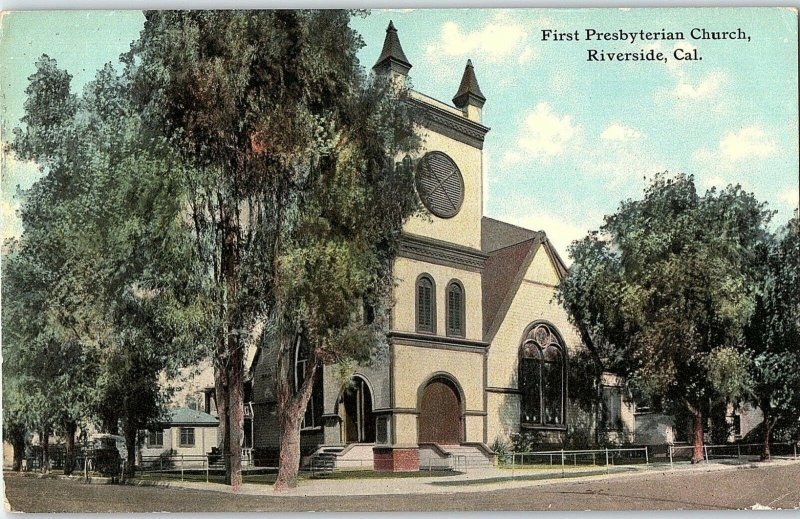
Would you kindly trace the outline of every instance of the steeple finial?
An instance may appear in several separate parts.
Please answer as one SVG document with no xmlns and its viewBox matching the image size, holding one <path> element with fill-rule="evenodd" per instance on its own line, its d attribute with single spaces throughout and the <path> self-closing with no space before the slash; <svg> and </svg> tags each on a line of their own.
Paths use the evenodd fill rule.
<svg viewBox="0 0 800 519">
<path fill-rule="evenodd" d="M 386 30 L 386 35 L 381 54 L 373 68 L 377 72 L 384 72 L 389 70 L 406 76 L 412 66 L 408 60 L 403 50 L 398 37 L 396 28 L 391 20 Z"/>
<path fill-rule="evenodd" d="M 470 59 L 468 59 L 458 90 L 453 99 L 454 106 L 462 109 L 469 105 L 474 106 L 480 109 L 484 104 L 486 99 L 481 91 L 476 78 L 473 65 Z"/>
</svg>

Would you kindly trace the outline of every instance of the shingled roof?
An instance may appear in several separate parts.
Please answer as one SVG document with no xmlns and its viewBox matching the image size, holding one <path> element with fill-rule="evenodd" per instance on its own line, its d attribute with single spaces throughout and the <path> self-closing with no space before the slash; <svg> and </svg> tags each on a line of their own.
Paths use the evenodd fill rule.
<svg viewBox="0 0 800 519">
<path fill-rule="evenodd" d="M 523 279 L 535 256 L 542 251 L 547 254 L 559 278 L 563 277 L 567 271 L 563 261 L 548 240 L 545 233 L 534 231 L 483 216 L 481 231 L 482 250 L 489 254 L 485 264 L 482 281 L 483 340 L 490 343 L 498 330 L 519 289 Z"/>
<path fill-rule="evenodd" d="M 213 416 L 204 412 L 199 411 L 184 407 L 183 407 L 170 410 L 169 426 L 216 426 L 219 424 L 219 420 Z"/>
<path fill-rule="evenodd" d="M 397 30 L 391 20 L 386 30 L 386 35 L 381 54 L 372 69 L 380 70 L 390 68 L 406 75 L 412 66 L 408 60 L 403 50 L 398 37 Z"/>
<path fill-rule="evenodd" d="M 472 104 L 480 108 L 484 105 L 486 99 L 479 87 L 472 63 L 470 59 L 468 59 L 458 90 L 453 99 L 453 102 L 456 107 L 462 108 L 468 104 Z"/>
</svg>

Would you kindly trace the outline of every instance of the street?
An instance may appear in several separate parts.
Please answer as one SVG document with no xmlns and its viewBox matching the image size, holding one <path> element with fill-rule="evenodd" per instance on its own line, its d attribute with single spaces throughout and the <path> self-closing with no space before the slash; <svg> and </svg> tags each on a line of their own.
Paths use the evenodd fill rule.
<svg viewBox="0 0 800 519">
<path fill-rule="evenodd" d="M 758 504 L 776 508 L 796 508 L 800 506 L 800 464 L 794 464 L 711 472 L 699 471 L 688 473 L 655 473 L 634 477 L 612 478 L 604 480 L 561 482 L 524 488 L 480 492 L 446 493 L 441 492 L 419 495 L 396 495 L 297 497 L 262 495 L 235 495 L 227 493 L 174 488 L 103 485 L 88 485 L 73 481 L 24 477 L 10 473 L 5 474 L 6 496 L 13 511 L 38 512 L 150 512 L 313 511 L 372 511 L 597 510 L 742 509 Z"/>
</svg>

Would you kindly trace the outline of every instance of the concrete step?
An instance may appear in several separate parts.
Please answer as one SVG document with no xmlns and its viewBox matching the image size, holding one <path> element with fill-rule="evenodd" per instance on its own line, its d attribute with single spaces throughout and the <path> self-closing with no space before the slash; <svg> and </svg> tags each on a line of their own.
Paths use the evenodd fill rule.
<svg viewBox="0 0 800 519">
<path fill-rule="evenodd" d="M 478 447 L 466 445 L 460 445 L 456 446 L 442 446 L 442 449 L 455 457 L 459 457 L 460 462 L 462 461 L 466 463 L 467 469 L 472 468 L 488 468 L 494 466 L 492 458 L 480 449 Z"/>
</svg>

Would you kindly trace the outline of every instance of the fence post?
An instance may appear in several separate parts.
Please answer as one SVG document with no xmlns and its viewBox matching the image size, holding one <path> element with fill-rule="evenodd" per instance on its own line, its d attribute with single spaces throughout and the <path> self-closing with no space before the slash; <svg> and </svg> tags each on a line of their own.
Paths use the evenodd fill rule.
<svg viewBox="0 0 800 519">
<path fill-rule="evenodd" d="M 181 454 L 181 481 L 185 480 L 184 479 L 184 456 L 185 455 Z"/>
<path fill-rule="evenodd" d="M 204 462 L 206 470 L 206 483 L 210 482 L 209 481 L 209 471 L 210 461 L 208 455 L 206 455 Z"/>
<path fill-rule="evenodd" d="M 606 470 L 607 474 L 609 473 L 609 469 L 608 464 L 609 466 L 608 448 L 606 446 L 605 450 L 606 466 Z"/>
<path fill-rule="evenodd" d="M 741 448 L 740 444 L 737 444 L 737 462 L 740 463 L 741 463 Z"/>
<path fill-rule="evenodd" d="M 561 459 L 562 473 L 562 477 L 564 477 L 565 473 L 565 458 L 564 449 L 562 449 L 561 452 Z"/>
<path fill-rule="evenodd" d="M 669 451 L 669 455 L 670 465 L 671 469 L 674 469 L 673 460 L 673 447 L 672 445 L 668 445 Z"/>
<path fill-rule="evenodd" d="M 794 451 L 794 457 L 796 460 L 797 456 L 797 443 L 794 443 L 793 447 Z"/>
<path fill-rule="evenodd" d="M 703 447 L 705 459 L 705 461 L 707 464 L 709 460 L 708 455 L 707 449 L 707 445 L 704 444 Z"/>
<path fill-rule="evenodd" d="M 646 466 L 649 466 L 649 457 L 648 446 L 645 446 L 645 452 L 646 462 Z"/>
</svg>

